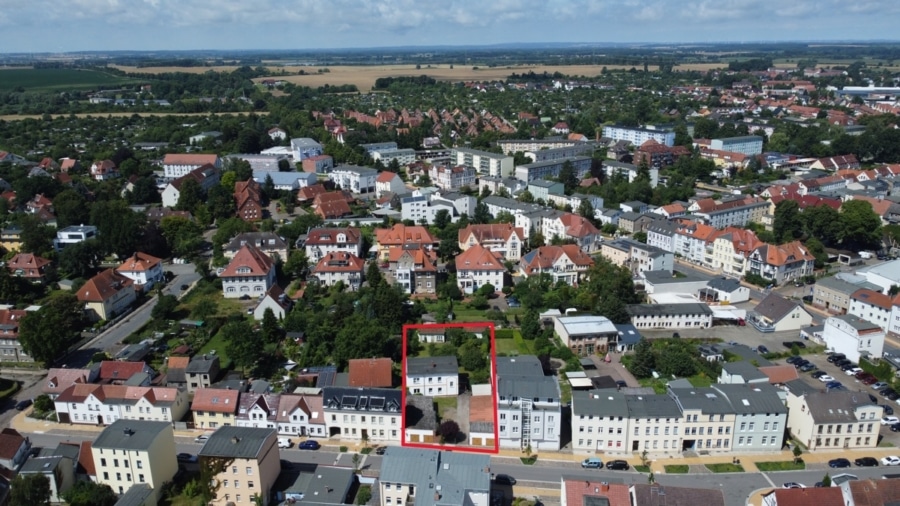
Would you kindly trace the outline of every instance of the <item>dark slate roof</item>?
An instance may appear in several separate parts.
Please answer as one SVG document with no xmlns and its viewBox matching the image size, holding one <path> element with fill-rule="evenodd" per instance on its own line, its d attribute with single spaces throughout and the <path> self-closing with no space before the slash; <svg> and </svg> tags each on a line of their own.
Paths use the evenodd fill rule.
<svg viewBox="0 0 900 506">
<path fill-rule="evenodd" d="M 518 397 L 528 399 L 536 398 L 545 399 L 560 399 L 559 385 L 554 377 L 544 375 L 540 361 L 534 356 L 524 355 L 516 357 L 497 357 L 498 392 L 500 396 L 509 397 Z"/>
<path fill-rule="evenodd" d="M 264 442 L 272 435 L 276 434 L 276 430 L 272 428 L 242 427 L 231 426 L 222 426 L 211 435 L 198 454 L 201 457 L 218 457 L 252 459 L 257 459 L 263 449 Z"/>
<path fill-rule="evenodd" d="M 396 389 L 355 387 L 324 387 L 323 392 L 323 404 L 325 409 L 353 412 L 375 412 L 398 413 L 401 406 L 401 391 Z"/>
<path fill-rule="evenodd" d="M 148 484 L 134 484 L 122 495 L 119 498 L 115 505 L 116 506 L 144 506 L 149 498 L 153 494 L 153 490 Z"/>
<path fill-rule="evenodd" d="M 712 311 L 706 304 L 698 303 L 683 303 L 681 304 L 631 304 L 626 306 L 626 310 L 630 316 L 658 316 L 681 315 L 711 315 Z"/>
<path fill-rule="evenodd" d="M 641 274 L 647 282 L 654 285 L 681 283 L 696 282 L 701 282 L 705 279 L 697 276 L 690 275 L 679 277 L 674 276 L 671 272 L 663 270 L 656 271 L 646 271 Z"/>
<path fill-rule="evenodd" d="M 185 370 L 186 373 L 202 374 L 206 374 L 210 373 L 214 365 L 218 364 L 219 359 L 218 356 L 202 355 L 204 356 L 197 356 L 192 359 Z"/>
<path fill-rule="evenodd" d="M 629 412 L 632 419 L 641 418 L 677 418 L 681 417 L 681 411 L 675 401 L 667 395 L 632 395 L 626 394 L 625 398 L 628 405 Z"/>
<path fill-rule="evenodd" d="M 633 484 L 635 504 L 678 506 L 695 506 L 699 504 L 706 506 L 725 506 L 725 500 L 723 492 L 717 489 L 708 489 L 681 487 L 665 486 L 657 484 L 650 485 L 642 484 Z"/>
<path fill-rule="evenodd" d="M 736 290 L 742 286 L 738 280 L 731 278 L 722 277 L 720 278 L 714 278 L 710 280 L 707 284 L 708 287 L 714 289 L 725 292 L 730 293 Z"/>
<path fill-rule="evenodd" d="M 615 324 L 619 336 L 618 341 L 620 344 L 629 345 L 635 345 L 643 337 L 633 324 Z"/>
<path fill-rule="evenodd" d="M 97 448 L 131 450 L 147 450 L 160 433 L 172 425 L 167 422 L 119 419 L 105 428 L 93 442 L 92 447 Z"/>
<path fill-rule="evenodd" d="M 740 375 L 745 381 L 762 380 L 768 377 L 764 374 L 758 368 L 747 361 L 743 361 L 731 362 L 726 362 L 723 366 L 724 371 L 731 375 Z"/>
<path fill-rule="evenodd" d="M 773 322 L 778 322 L 790 313 L 798 304 L 772 291 L 762 300 L 759 303 L 754 310 L 758 314 L 769 319 Z"/>
<path fill-rule="evenodd" d="M 573 420 L 582 415 L 588 416 L 592 415 L 601 417 L 610 416 L 616 416 L 629 417 L 629 412 L 625 394 L 614 389 L 604 389 L 587 391 L 581 390 L 576 390 L 572 392 L 572 412 Z"/>
<path fill-rule="evenodd" d="M 854 410 L 860 406 L 873 404 L 864 392 L 843 391 L 823 392 L 808 393 L 805 398 L 811 416 L 816 424 L 831 423 L 854 423 L 858 421 Z"/>
<path fill-rule="evenodd" d="M 411 357 L 407 359 L 406 370 L 406 375 L 450 374 L 458 374 L 460 370 L 456 356 L 436 356 L 434 357 Z"/>
</svg>

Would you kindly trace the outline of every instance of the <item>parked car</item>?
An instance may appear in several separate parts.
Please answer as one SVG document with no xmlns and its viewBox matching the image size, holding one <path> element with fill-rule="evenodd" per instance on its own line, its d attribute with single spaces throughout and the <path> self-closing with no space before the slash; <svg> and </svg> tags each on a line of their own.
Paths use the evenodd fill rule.
<svg viewBox="0 0 900 506">
<path fill-rule="evenodd" d="M 818 380 L 824 383 L 832 382 L 836 379 L 828 374 L 824 374 L 817 377 Z"/>
<path fill-rule="evenodd" d="M 797 489 L 806 488 L 806 486 L 802 484 L 795 482 L 787 482 L 783 484 L 783 488 L 788 489 Z"/>
<path fill-rule="evenodd" d="M 881 459 L 881 464 L 885 466 L 895 466 L 900 465 L 900 457 L 896 456 L 886 456 Z"/>
<path fill-rule="evenodd" d="M 853 364 L 851 360 L 846 359 L 842 359 L 835 362 L 834 363 L 835 366 L 842 368 L 847 365 Z"/>
<path fill-rule="evenodd" d="M 893 415 L 894 411 L 892 407 L 888 405 L 880 405 L 882 406 L 884 415 Z"/>
<path fill-rule="evenodd" d="M 386 451 L 387 447 L 383 446 L 378 446 L 380 447 L 375 448 L 374 453 L 377 455 L 384 455 Z"/>
<path fill-rule="evenodd" d="M 854 460 L 854 465 L 861 467 L 874 467 L 878 466 L 878 461 L 873 457 L 862 457 Z"/>
<path fill-rule="evenodd" d="M 15 409 L 19 411 L 22 411 L 26 409 L 30 406 L 32 405 L 33 401 L 30 399 L 25 399 L 21 401 L 20 401 L 15 405 Z"/>
<path fill-rule="evenodd" d="M 511 486 L 516 484 L 516 479 L 510 475 L 504 474 L 497 474 L 494 478 L 494 483 L 500 485 L 506 485 Z"/>
<path fill-rule="evenodd" d="M 188 453 L 179 453 L 175 456 L 178 462 L 187 463 L 194 463 L 198 461 L 198 456 Z"/>
<path fill-rule="evenodd" d="M 606 469 L 611 470 L 629 470 L 629 465 L 626 461 L 622 460 L 613 460 L 606 463 Z"/>
<path fill-rule="evenodd" d="M 202 443 L 200 444 L 207 442 L 209 438 L 209 436 L 205 435 L 198 435 L 194 440 L 195 443 Z"/>
<path fill-rule="evenodd" d="M 813 372 L 811 376 L 816 379 L 818 379 L 823 376 L 827 375 L 828 374 L 824 371 L 818 370 L 820 371 Z"/>
<path fill-rule="evenodd" d="M 800 367 L 800 371 L 804 372 L 808 372 L 817 369 L 817 366 L 811 363 L 807 363 Z"/>
<path fill-rule="evenodd" d="M 793 341 L 785 341 L 781 343 L 784 347 L 789 348 L 789 349 L 793 347 L 794 343 Z"/>
<path fill-rule="evenodd" d="M 845 373 L 849 376 L 856 376 L 859 372 L 864 372 L 861 368 L 857 367 L 853 367 L 845 371 Z"/>
<path fill-rule="evenodd" d="M 291 439 L 286 437 L 279 437 L 278 440 L 278 448 L 281 449 L 286 449 L 291 448 L 292 444 L 293 444 Z"/>
<path fill-rule="evenodd" d="M 520 303 L 517 298 L 513 297 L 507 297 L 507 303 L 508 307 L 513 308 L 515 308 L 520 307 Z"/>
<path fill-rule="evenodd" d="M 830 363 L 835 363 L 841 360 L 847 359 L 845 355 L 841 353 L 836 353 L 828 356 L 827 361 Z"/>
<path fill-rule="evenodd" d="M 845 372 L 845 374 L 856 369 L 859 369 L 857 364 L 851 362 L 840 366 L 841 370 Z M 848 375 L 855 375 L 855 371 L 854 373 Z"/>
<path fill-rule="evenodd" d="M 891 432 L 900 432 L 900 423 L 896 423 L 898 424 L 892 424 L 890 427 Z"/>
<path fill-rule="evenodd" d="M 834 468 L 840 468 L 851 467 L 851 463 L 848 459 L 844 458 L 837 458 L 829 461 L 828 463 L 829 467 Z"/>
<path fill-rule="evenodd" d="M 840 382 L 836 381 L 830 381 L 826 383 L 826 388 L 828 389 L 832 389 L 839 388 L 843 386 Z"/>
<path fill-rule="evenodd" d="M 627 383 L 625 381 L 621 380 L 617 380 L 615 383 L 618 388 L 623 388 L 627 387 Z"/>
<path fill-rule="evenodd" d="M 860 380 L 861 383 L 865 385 L 870 386 L 877 382 L 877 378 L 873 376 L 869 377 L 866 377 Z"/>
<path fill-rule="evenodd" d="M 810 363 L 808 360 L 802 359 L 803 360 L 795 361 L 793 364 L 795 368 L 800 369 L 801 367 Z"/>
<path fill-rule="evenodd" d="M 318 450 L 321 446 L 317 441 L 313 440 L 307 440 L 297 445 L 297 449 L 308 450 Z"/>
<path fill-rule="evenodd" d="M 761 354 L 765 354 L 769 353 L 769 351 L 767 347 L 763 345 L 759 345 L 757 348 L 757 352 Z"/>
<path fill-rule="evenodd" d="M 797 346 L 797 347 L 801 349 L 805 349 L 806 348 L 806 344 L 802 341 L 792 341 L 792 344 Z"/>
<path fill-rule="evenodd" d="M 786 363 L 791 364 L 793 364 L 798 361 L 803 359 L 801 356 L 797 355 L 796 356 L 792 355 L 786 359 Z"/>
<path fill-rule="evenodd" d="M 889 386 L 889 384 L 884 382 L 879 381 L 871 385 L 872 388 L 879 391 Z"/>
<path fill-rule="evenodd" d="M 593 457 L 589 458 L 583 460 L 581 464 L 581 468 L 596 468 L 598 469 L 603 468 L 603 464 L 600 458 Z"/>
</svg>

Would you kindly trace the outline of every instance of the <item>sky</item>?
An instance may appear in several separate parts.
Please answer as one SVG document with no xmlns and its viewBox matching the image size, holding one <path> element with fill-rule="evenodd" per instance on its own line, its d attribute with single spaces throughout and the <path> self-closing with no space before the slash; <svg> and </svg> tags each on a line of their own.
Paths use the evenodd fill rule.
<svg viewBox="0 0 900 506">
<path fill-rule="evenodd" d="M 602 43 L 617 42 L 745 42 L 803 40 L 896 40 L 900 8 L 899 0 L 0 0 L 0 52 L 65 52 L 95 50 L 308 49 L 558 42 Z"/>
</svg>

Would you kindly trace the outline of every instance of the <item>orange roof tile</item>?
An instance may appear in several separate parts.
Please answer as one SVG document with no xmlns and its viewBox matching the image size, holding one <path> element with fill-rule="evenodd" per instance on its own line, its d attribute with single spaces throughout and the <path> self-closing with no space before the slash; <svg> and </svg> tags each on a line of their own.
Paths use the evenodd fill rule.
<svg viewBox="0 0 900 506">
<path fill-rule="evenodd" d="M 140 252 L 136 252 L 124 261 L 116 269 L 117 271 L 134 272 L 149 271 L 161 263 L 161 259 L 145 253 Z"/>
<path fill-rule="evenodd" d="M 122 290 L 132 286 L 133 281 L 117 272 L 114 269 L 110 268 L 101 272 L 90 279 L 80 288 L 76 294 L 79 301 L 86 302 L 103 302 L 109 299 Z"/>
<path fill-rule="evenodd" d="M 455 260 L 457 271 L 480 270 L 490 270 L 499 271 L 506 270 L 504 266 L 493 252 L 479 245 L 475 245 L 458 255 Z"/>
<path fill-rule="evenodd" d="M 245 244 L 235 255 L 220 275 L 220 277 L 265 276 L 274 268 L 274 263 L 270 257 L 251 244 Z M 249 268 L 250 272 L 237 272 L 243 268 Z"/>
<path fill-rule="evenodd" d="M 799 378 L 799 375 L 796 369 L 791 365 L 776 365 L 772 366 L 759 367 L 759 371 L 767 376 L 770 384 L 783 384 Z"/>
<path fill-rule="evenodd" d="M 349 387 L 359 387 L 388 388 L 392 387 L 392 371 L 393 363 L 390 358 L 372 358 L 368 359 L 354 359 L 349 361 Z"/>
<path fill-rule="evenodd" d="M 205 411 L 227 413 L 235 413 L 239 404 L 240 391 L 236 390 L 208 388 L 200 388 L 195 391 L 191 407 L 191 411 Z"/>
<path fill-rule="evenodd" d="M 494 403 L 492 395 L 479 395 L 470 397 L 469 406 L 469 416 L 470 422 L 488 422 L 493 423 Z"/>
</svg>

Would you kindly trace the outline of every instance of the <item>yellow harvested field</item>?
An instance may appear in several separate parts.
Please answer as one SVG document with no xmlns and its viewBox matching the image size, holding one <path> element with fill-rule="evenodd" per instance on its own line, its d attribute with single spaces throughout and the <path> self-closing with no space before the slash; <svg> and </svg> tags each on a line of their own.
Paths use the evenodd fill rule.
<svg viewBox="0 0 900 506">
<path fill-rule="evenodd" d="M 108 117 L 129 117 L 134 115 L 141 116 L 198 116 L 221 115 L 231 115 L 240 116 L 247 113 L 231 112 L 220 112 L 188 113 L 166 112 L 110 112 L 108 113 L 80 113 L 74 114 L 75 117 L 82 118 L 97 117 L 95 118 Z M 18 115 L 12 114 L 10 115 L 0 115 L 0 120 L 5 121 L 14 121 L 28 119 L 41 119 L 44 115 Z M 56 114 L 51 116 L 54 118 L 74 116 L 71 114 Z M 255 111 L 254 114 L 259 115 L 267 115 L 268 111 Z"/>
<path fill-rule="evenodd" d="M 674 66 L 673 71 L 705 71 L 718 69 L 727 68 L 728 64 L 726 63 L 691 63 L 687 64 L 678 64 Z"/>
</svg>

